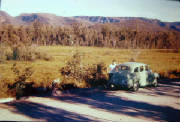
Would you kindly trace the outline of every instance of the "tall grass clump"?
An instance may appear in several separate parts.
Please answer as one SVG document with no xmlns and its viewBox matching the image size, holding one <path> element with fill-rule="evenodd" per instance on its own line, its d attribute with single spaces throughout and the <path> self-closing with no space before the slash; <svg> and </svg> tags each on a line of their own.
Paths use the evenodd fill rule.
<svg viewBox="0 0 180 122">
<path fill-rule="evenodd" d="M 11 47 L 4 43 L 1 43 L 0 46 L 0 63 L 2 63 L 9 59 L 9 58 L 12 54 L 12 52 Z"/>
<path fill-rule="evenodd" d="M 13 49 L 12 59 L 14 60 L 27 61 L 33 61 L 37 59 L 40 59 L 48 61 L 52 59 L 52 56 L 49 55 L 45 52 L 44 52 L 37 50 L 37 46 L 33 45 L 18 45 L 20 46 L 15 46 L 11 49 Z"/>
<path fill-rule="evenodd" d="M 50 61 L 52 58 L 53 57 L 46 52 L 44 52 L 40 50 L 37 49 L 39 48 L 35 45 L 31 45 L 19 43 L 20 44 L 12 45 L 4 44 L 0 44 L 0 62 L 4 62 L 8 60 L 25 61 L 34 61 L 38 59 L 48 61 Z"/>
</svg>

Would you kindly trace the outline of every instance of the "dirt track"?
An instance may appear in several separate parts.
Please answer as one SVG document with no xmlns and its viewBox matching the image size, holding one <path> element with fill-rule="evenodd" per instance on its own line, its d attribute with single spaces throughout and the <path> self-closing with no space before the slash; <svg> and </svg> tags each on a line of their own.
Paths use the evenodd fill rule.
<svg viewBox="0 0 180 122">
<path fill-rule="evenodd" d="M 50 95 L 35 97 L 30 97 L 26 99 L 22 100 L 9 102 L 5 103 L 0 103 L 0 120 L 25 121 L 56 121 L 88 122 L 86 121 L 115 122 L 122 121 L 124 122 L 129 121 L 127 122 L 156 121 L 180 121 L 180 87 L 180 81 L 176 82 L 171 82 L 167 84 L 161 84 L 156 88 L 140 88 L 138 92 L 131 92 L 123 90 L 113 91 L 93 89 L 74 89 L 69 91 L 61 92 L 59 91 L 57 96 L 50 96 Z"/>
</svg>

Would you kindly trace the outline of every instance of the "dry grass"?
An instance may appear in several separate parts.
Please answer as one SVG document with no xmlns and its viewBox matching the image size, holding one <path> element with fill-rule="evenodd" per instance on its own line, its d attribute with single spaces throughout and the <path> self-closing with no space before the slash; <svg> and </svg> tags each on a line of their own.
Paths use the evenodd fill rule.
<svg viewBox="0 0 180 122">
<path fill-rule="evenodd" d="M 133 50 L 129 49 L 113 49 L 107 48 L 85 47 L 80 47 L 58 46 L 41 46 L 43 47 L 38 47 L 40 51 L 45 52 L 49 55 L 53 57 L 53 60 L 48 61 L 42 60 L 37 60 L 32 62 L 30 61 L 7 61 L 3 63 L 0 64 L 0 77 L 2 80 L 0 82 L 5 81 L 11 84 L 15 82 L 14 77 L 15 79 L 15 77 L 11 69 L 11 68 L 14 62 L 15 63 L 19 66 L 23 67 L 25 66 L 29 66 L 33 67 L 34 72 L 30 80 L 34 82 L 35 82 L 35 87 L 41 86 L 42 85 L 45 87 L 50 84 L 53 80 L 59 77 L 61 77 L 59 71 L 61 67 L 65 66 L 66 62 L 72 57 L 76 50 L 78 50 L 83 56 L 82 62 L 86 65 L 91 64 L 96 64 L 102 62 L 104 62 L 107 67 L 112 61 L 114 59 L 120 63 L 126 62 L 130 60 L 132 58 L 136 60 L 138 62 L 142 62 L 150 65 L 150 66 L 152 70 L 162 74 L 165 77 L 171 77 L 169 78 L 179 77 L 179 74 L 173 75 L 172 71 L 179 72 L 180 72 L 180 52 L 176 52 L 172 50 L 142 49 Z M 169 73 L 171 72 L 172 74 Z"/>
</svg>

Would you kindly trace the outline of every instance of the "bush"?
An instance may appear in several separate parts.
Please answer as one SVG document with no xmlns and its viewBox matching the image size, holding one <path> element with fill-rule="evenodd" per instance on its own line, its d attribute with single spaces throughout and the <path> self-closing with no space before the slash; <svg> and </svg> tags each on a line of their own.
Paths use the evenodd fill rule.
<svg viewBox="0 0 180 122">
<path fill-rule="evenodd" d="M 102 62 L 99 63 L 94 65 L 89 66 L 87 69 L 86 78 L 85 76 L 86 81 L 90 87 L 94 87 L 102 85 L 100 86 L 102 86 L 106 85 L 108 80 L 107 68 L 105 64 Z"/>
<path fill-rule="evenodd" d="M 64 76 L 63 79 L 64 83 L 70 82 L 69 81 L 74 83 L 74 85 L 78 85 L 80 83 L 84 82 L 83 76 L 84 74 L 84 70 L 81 60 L 81 56 L 79 52 L 77 50 L 76 52 L 72 57 L 72 58 L 67 61 L 66 66 L 61 68 L 60 71 L 61 75 Z"/>
<path fill-rule="evenodd" d="M 43 59 L 39 56 L 40 54 L 40 52 L 37 52 L 36 47 L 32 46 L 19 45 L 21 46 L 17 46 L 13 47 L 13 55 L 12 53 L 13 60 L 28 61 L 34 61 L 36 59 Z M 43 53 L 42 55 L 44 55 Z"/>
<path fill-rule="evenodd" d="M 28 84 L 26 81 L 30 78 L 33 73 L 32 68 L 33 67 L 27 67 L 22 70 L 19 70 L 22 68 L 18 67 L 16 66 L 18 65 L 14 64 L 13 65 L 11 69 L 15 75 L 16 76 L 15 81 L 15 82 L 11 87 L 11 89 L 15 89 L 16 93 L 16 98 L 18 99 L 23 96 L 26 95 L 28 94 L 26 93 Z"/>
<path fill-rule="evenodd" d="M 82 57 L 78 51 L 76 51 L 76 52 L 72 57 L 66 64 L 66 66 L 61 68 L 60 71 L 61 75 L 64 77 L 63 80 L 64 84 L 75 84 L 72 86 L 77 87 L 81 84 L 85 85 L 80 87 L 92 87 L 100 85 L 102 85 L 106 84 L 108 78 L 107 75 L 108 77 L 106 70 L 107 72 L 106 65 L 104 63 L 100 63 L 91 65 L 86 65 L 88 66 L 83 65 L 81 61 Z"/>
<path fill-rule="evenodd" d="M 8 90 L 8 85 L 4 80 L 0 79 L 0 87 L 1 91 L 0 94 L 0 98 L 3 97 L 1 98 L 6 97 L 10 96 L 8 94 L 8 92 L 9 88 Z"/>
</svg>

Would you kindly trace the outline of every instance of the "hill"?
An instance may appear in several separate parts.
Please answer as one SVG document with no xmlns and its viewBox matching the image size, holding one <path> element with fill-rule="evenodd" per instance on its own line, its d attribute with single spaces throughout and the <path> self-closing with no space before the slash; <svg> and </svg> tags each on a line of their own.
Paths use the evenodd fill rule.
<svg viewBox="0 0 180 122">
<path fill-rule="evenodd" d="M 93 23 L 100 23 L 104 24 L 106 23 L 110 23 L 116 26 L 127 28 L 134 29 L 138 28 L 140 30 L 156 31 L 173 30 L 180 31 L 180 22 L 163 22 L 159 20 L 155 19 L 151 19 L 139 17 L 109 17 L 93 16 L 75 16 L 75 18 L 80 18 L 80 19 L 89 21 Z"/>
<path fill-rule="evenodd" d="M 0 25 L 7 24 L 20 24 L 20 21 L 17 20 L 13 17 L 12 17 L 7 13 L 3 11 L 0 11 Z"/>
<path fill-rule="evenodd" d="M 4 24 L 23 25 L 29 25 L 35 21 L 37 21 L 43 24 L 48 24 L 54 26 L 65 26 L 70 25 L 74 23 L 80 23 L 87 26 L 92 26 L 99 27 L 96 25 L 101 25 L 107 23 L 111 24 L 118 27 L 132 29 L 137 29 L 143 31 L 168 31 L 166 30 L 180 31 L 180 22 L 163 22 L 159 20 L 155 19 L 151 19 L 139 17 L 111 17 L 91 16 L 82 16 L 66 17 L 58 16 L 54 14 L 44 13 L 33 13 L 27 14 L 27 13 L 19 15 L 20 16 L 14 17 L 13 17 L 9 15 L 5 12 L 4 11 L 0 11 L 0 25 Z"/>
</svg>

